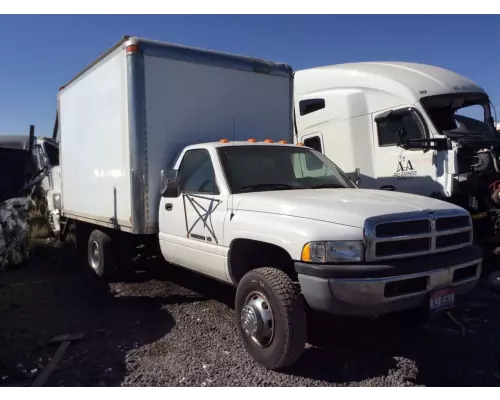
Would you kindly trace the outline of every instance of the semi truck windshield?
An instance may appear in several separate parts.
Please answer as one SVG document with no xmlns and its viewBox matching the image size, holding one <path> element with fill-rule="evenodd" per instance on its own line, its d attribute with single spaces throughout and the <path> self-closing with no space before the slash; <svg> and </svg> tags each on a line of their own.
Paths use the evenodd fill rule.
<svg viewBox="0 0 500 400">
<path fill-rule="evenodd" d="M 495 134 L 495 130 L 494 126 L 488 97 L 482 94 L 453 94 L 427 97 L 421 100 L 423 106 L 439 133 L 453 132 L 458 130 L 463 133 L 488 134 Z"/>
</svg>

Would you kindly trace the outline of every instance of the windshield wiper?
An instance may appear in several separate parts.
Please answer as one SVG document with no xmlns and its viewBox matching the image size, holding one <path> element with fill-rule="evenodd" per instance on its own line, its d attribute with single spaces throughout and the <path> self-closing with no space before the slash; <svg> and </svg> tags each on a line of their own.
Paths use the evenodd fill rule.
<svg viewBox="0 0 500 400">
<path fill-rule="evenodd" d="M 316 189 L 331 188 L 346 188 L 346 186 L 340 184 L 332 183 L 323 183 L 325 184 L 321 184 L 313 186 L 312 185 L 312 189 Z"/>
<path fill-rule="evenodd" d="M 262 183 L 264 184 L 259 184 L 247 185 L 240 188 L 241 189 L 247 191 L 247 190 L 260 189 L 281 190 L 285 190 L 302 189 L 302 187 L 279 183 Z"/>
</svg>

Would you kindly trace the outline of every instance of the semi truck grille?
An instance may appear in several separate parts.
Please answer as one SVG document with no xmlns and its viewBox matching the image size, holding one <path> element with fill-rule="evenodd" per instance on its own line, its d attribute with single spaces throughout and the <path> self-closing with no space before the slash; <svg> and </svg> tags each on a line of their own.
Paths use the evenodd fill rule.
<svg viewBox="0 0 500 400">
<path fill-rule="evenodd" d="M 400 215 L 390 215 L 371 218 L 367 219 L 365 226 L 366 260 L 372 260 L 429 254 L 435 252 L 450 250 L 470 245 L 472 241 L 472 228 L 470 216 L 461 212 L 454 213 L 449 211 L 441 212 L 417 212 Z"/>
</svg>

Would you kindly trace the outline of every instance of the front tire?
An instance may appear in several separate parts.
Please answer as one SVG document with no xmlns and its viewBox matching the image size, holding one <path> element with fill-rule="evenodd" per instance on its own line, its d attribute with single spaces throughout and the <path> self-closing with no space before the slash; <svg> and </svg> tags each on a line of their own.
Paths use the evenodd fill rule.
<svg viewBox="0 0 500 400">
<path fill-rule="evenodd" d="M 250 355 L 260 364 L 271 370 L 281 369 L 291 365 L 297 361 L 304 349 L 307 337 L 307 324 L 304 303 L 289 276 L 282 271 L 267 267 L 253 270 L 247 273 L 239 283 L 236 294 L 235 306 L 236 320 L 240 337 Z"/>
<path fill-rule="evenodd" d="M 112 246 L 112 240 L 110 236 L 99 230 L 94 230 L 90 235 L 88 241 L 87 252 L 88 264 L 96 273 L 100 277 L 109 277 L 116 271 L 116 260 Z"/>
</svg>

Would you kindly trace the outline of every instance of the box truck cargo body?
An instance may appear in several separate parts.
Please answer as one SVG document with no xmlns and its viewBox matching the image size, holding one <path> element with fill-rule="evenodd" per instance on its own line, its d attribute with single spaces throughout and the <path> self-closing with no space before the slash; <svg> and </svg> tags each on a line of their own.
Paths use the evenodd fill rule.
<svg viewBox="0 0 500 400">
<path fill-rule="evenodd" d="M 61 146 L 62 204 L 62 215 L 69 218 L 140 234 L 158 233 L 158 208 L 160 196 L 160 171 L 169 167 L 182 148 L 189 144 L 218 140 L 223 137 L 232 140 L 246 140 L 251 137 L 261 141 L 267 138 L 292 140 L 292 72 L 289 66 L 251 58 L 197 49 L 131 37 L 126 37 L 59 90 L 59 137 Z"/>
</svg>

